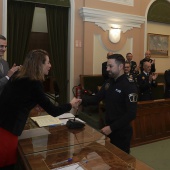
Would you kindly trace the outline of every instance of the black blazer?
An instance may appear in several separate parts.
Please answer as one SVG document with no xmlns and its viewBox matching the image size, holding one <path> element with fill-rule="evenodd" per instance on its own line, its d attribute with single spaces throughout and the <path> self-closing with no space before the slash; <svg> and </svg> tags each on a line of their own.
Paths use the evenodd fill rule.
<svg viewBox="0 0 170 170">
<path fill-rule="evenodd" d="M 130 63 L 131 67 L 130 73 L 132 73 L 133 74 L 135 70 L 135 69 L 137 66 L 136 62 L 135 61 L 131 61 Z"/>
<path fill-rule="evenodd" d="M 8 81 L 8 79 L 4 76 L 6 76 L 9 70 L 9 67 L 8 62 L 3 59 L 0 59 L 0 63 L 2 64 L 3 68 L 3 74 L 0 69 L 0 95 L 5 85 Z"/>
<path fill-rule="evenodd" d="M 43 86 L 41 82 L 39 81 L 34 81 L 30 80 L 27 78 L 25 78 L 14 80 L 11 78 L 6 85 L 0 97 L 0 127 L 5 129 L 9 131 L 14 134 L 19 136 L 22 132 L 24 128 L 27 119 L 30 111 L 33 108 L 38 104 L 49 114 L 53 116 L 57 116 L 64 113 L 69 111 L 72 108 L 70 103 L 65 104 L 60 106 L 56 106 L 48 99 L 43 91 Z"/>
<path fill-rule="evenodd" d="M 145 100 L 152 100 L 152 87 L 156 87 L 157 86 L 157 82 L 152 80 L 151 84 L 150 82 L 149 84 L 149 76 L 147 76 L 143 71 L 142 73 L 138 75 L 137 80 L 138 85 L 139 89 L 139 100 L 144 100 L 142 99 L 143 97 L 141 96 L 147 96 L 143 98 L 145 98 Z"/>
<path fill-rule="evenodd" d="M 0 70 L 0 78 L 1 78 L 7 75 L 8 71 L 9 71 L 9 67 L 8 62 L 3 59 L 0 59 L 0 63 L 2 63 L 4 72 L 2 73 Z"/>
</svg>

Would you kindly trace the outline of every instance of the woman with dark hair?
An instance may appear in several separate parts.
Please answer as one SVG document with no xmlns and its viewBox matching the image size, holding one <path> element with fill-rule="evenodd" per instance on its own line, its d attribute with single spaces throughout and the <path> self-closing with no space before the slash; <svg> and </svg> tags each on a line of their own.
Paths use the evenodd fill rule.
<svg viewBox="0 0 170 170">
<path fill-rule="evenodd" d="M 14 165 L 17 160 L 16 152 L 17 150 L 18 136 L 21 135 L 28 117 L 30 110 L 34 108 L 37 104 L 43 108 L 46 112 L 54 117 L 69 111 L 73 108 L 77 108 L 80 100 L 75 98 L 74 98 L 68 103 L 62 105 L 56 106 L 47 98 L 43 90 L 43 86 L 42 83 L 45 79 L 45 75 L 48 75 L 51 66 L 48 53 L 43 50 L 40 49 L 36 50 L 30 51 L 26 57 L 23 65 L 18 72 L 17 72 L 10 78 L 3 91 L 0 97 L 0 140 L 0 169 L 13 169 Z"/>
</svg>

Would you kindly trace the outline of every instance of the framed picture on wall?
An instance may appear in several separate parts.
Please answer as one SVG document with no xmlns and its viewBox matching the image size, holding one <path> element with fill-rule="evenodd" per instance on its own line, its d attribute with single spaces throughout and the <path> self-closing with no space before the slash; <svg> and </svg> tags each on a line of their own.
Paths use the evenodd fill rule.
<svg viewBox="0 0 170 170">
<path fill-rule="evenodd" d="M 164 35 L 158 34 L 148 33 L 148 50 L 150 50 L 151 54 L 158 57 L 168 57 L 169 43 L 169 35 Z"/>
</svg>

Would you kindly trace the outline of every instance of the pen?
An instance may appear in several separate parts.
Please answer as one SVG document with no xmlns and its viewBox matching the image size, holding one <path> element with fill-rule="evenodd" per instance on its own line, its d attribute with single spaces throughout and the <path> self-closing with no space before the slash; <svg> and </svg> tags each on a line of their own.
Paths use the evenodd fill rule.
<svg viewBox="0 0 170 170">
<path fill-rule="evenodd" d="M 69 162 L 73 161 L 72 160 L 72 158 L 68 158 L 68 159 L 60 162 L 54 163 L 51 165 L 54 166 L 62 164 Z"/>
</svg>

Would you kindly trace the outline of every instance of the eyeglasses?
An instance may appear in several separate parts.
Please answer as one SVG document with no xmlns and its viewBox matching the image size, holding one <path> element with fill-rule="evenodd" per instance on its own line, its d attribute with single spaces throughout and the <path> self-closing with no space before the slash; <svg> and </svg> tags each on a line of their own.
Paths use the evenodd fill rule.
<svg viewBox="0 0 170 170">
<path fill-rule="evenodd" d="M 0 48 L 3 49 L 3 48 L 7 48 L 7 46 L 5 45 L 0 45 Z"/>
</svg>

